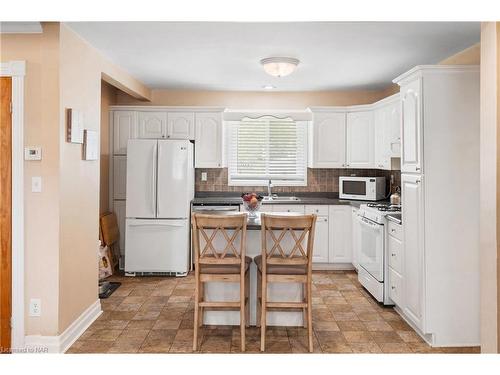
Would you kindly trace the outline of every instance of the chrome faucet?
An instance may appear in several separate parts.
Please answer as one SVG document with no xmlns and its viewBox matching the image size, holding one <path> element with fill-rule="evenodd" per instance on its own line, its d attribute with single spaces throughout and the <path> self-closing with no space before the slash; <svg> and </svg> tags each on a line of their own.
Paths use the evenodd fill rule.
<svg viewBox="0 0 500 375">
<path fill-rule="evenodd" d="M 272 199 L 273 195 L 272 194 L 272 185 L 273 187 L 272 182 L 270 178 L 268 181 L 268 199 Z"/>
</svg>

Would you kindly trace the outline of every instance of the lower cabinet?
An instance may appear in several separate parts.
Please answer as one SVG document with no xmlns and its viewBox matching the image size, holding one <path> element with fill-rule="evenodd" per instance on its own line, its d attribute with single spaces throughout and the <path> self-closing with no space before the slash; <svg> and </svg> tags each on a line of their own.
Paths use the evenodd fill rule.
<svg viewBox="0 0 500 375">
<path fill-rule="evenodd" d="M 125 230 L 126 208 L 126 200 L 115 200 L 113 203 L 113 210 L 117 217 L 117 221 L 119 230 L 119 243 L 120 253 L 122 257 L 125 253 Z"/>
<path fill-rule="evenodd" d="M 314 243 L 313 252 L 313 263 L 329 263 L 329 220 L 328 216 L 318 216 L 316 223 Z"/>
<path fill-rule="evenodd" d="M 347 205 L 332 205 L 329 209 L 329 263 L 352 263 L 352 213 L 351 206 Z"/>
<path fill-rule="evenodd" d="M 358 214 L 359 209 L 355 207 L 351 207 L 351 239 L 352 257 L 352 261 L 353 267 L 357 270 L 358 270 L 359 264 L 359 260 L 357 251 L 359 238 L 358 237 L 357 219 L 356 218 Z"/>
<path fill-rule="evenodd" d="M 411 320 L 418 328 L 423 329 L 423 286 L 424 274 L 423 251 L 423 200 L 422 181 L 423 177 L 416 175 L 411 175 L 403 174 L 401 178 L 402 186 L 402 205 L 405 209 L 402 211 L 403 227 L 403 235 L 404 241 L 403 245 L 405 292 L 404 308 L 403 311 L 407 318 Z"/>
</svg>

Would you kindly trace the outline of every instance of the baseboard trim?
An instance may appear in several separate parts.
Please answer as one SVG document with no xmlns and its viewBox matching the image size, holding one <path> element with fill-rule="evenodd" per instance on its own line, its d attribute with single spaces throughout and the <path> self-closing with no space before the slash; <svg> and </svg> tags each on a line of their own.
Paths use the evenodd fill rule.
<svg viewBox="0 0 500 375">
<path fill-rule="evenodd" d="M 355 270 L 354 266 L 350 263 L 313 263 L 312 268 L 313 270 L 318 271 L 350 271 Z"/>
<path fill-rule="evenodd" d="M 25 343 L 26 351 L 32 353 L 65 353 L 69 348 L 83 333 L 102 313 L 100 300 L 97 300 L 85 310 L 61 335 L 55 336 L 29 335 L 25 337 Z"/>
</svg>

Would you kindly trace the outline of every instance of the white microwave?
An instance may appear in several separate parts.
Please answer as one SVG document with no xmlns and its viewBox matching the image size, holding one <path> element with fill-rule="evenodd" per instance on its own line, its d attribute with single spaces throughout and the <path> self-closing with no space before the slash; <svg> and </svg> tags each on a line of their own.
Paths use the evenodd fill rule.
<svg viewBox="0 0 500 375">
<path fill-rule="evenodd" d="M 339 177 L 339 198 L 342 199 L 363 200 L 372 201 L 380 200 L 384 199 L 386 195 L 385 188 L 386 182 L 384 177 Z"/>
</svg>

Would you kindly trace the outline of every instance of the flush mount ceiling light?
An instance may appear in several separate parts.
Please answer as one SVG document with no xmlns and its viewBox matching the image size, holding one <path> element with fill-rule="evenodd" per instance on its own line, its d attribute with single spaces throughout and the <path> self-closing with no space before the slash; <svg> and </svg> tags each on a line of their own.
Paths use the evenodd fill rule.
<svg viewBox="0 0 500 375">
<path fill-rule="evenodd" d="M 283 77 L 288 75 L 292 73 L 296 68 L 300 61 L 298 59 L 287 57 L 271 57 L 269 58 L 265 58 L 260 61 L 266 73 L 272 76 L 279 77 Z"/>
</svg>

